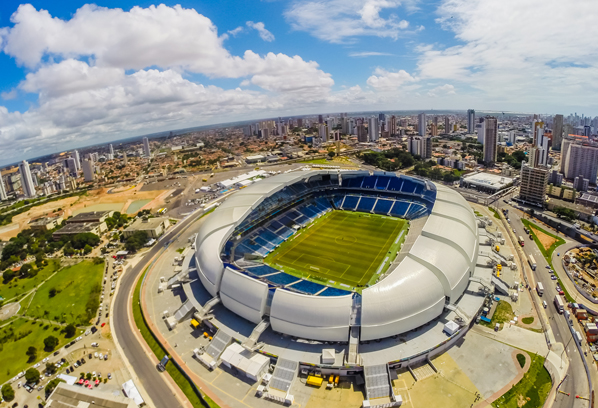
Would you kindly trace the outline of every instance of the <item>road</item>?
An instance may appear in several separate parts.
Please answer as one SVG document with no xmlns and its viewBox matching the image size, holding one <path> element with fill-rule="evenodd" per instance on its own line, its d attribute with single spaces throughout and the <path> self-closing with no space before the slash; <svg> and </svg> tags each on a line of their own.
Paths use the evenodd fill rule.
<svg viewBox="0 0 598 408">
<path fill-rule="evenodd" d="M 164 248 L 178 234 L 201 215 L 201 211 L 176 224 L 158 243 L 157 242 L 137 265 L 128 271 L 122 276 L 118 292 L 114 301 L 113 312 L 113 332 L 125 355 L 140 381 L 155 406 L 159 408 L 180 406 L 180 402 L 176 398 L 167 384 L 163 376 L 168 374 L 158 372 L 155 366 L 145 353 L 144 349 L 133 332 L 128 317 L 127 309 L 132 297 L 132 290 L 136 279 L 146 267 L 149 261 Z"/>
<path fill-rule="evenodd" d="M 562 358 L 569 358 L 569 368 L 567 377 L 559 389 L 564 392 L 570 393 L 571 397 L 558 392 L 554 406 L 560 408 L 588 408 L 588 401 L 574 398 L 576 394 L 588 398 L 588 384 L 586 374 L 582 360 L 574 343 L 573 337 L 566 322 L 565 317 L 557 312 L 553 302 L 556 295 L 556 281 L 551 280 L 547 268 L 548 264 L 539 249 L 532 240 L 526 239 L 524 253 L 533 255 L 537 264 L 536 270 L 532 272 L 535 282 L 542 282 L 544 287 L 544 294 L 541 299 L 546 301 L 548 305 L 545 311 L 548 317 L 550 326 L 557 342 L 561 342 L 566 348 L 566 355 Z M 526 237 L 521 220 L 522 213 L 510 206 L 501 206 L 509 209 L 510 226 L 516 230 L 515 235 Z M 532 296 L 538 296 L 536 291 L 532 288 Z"/>
</svg>

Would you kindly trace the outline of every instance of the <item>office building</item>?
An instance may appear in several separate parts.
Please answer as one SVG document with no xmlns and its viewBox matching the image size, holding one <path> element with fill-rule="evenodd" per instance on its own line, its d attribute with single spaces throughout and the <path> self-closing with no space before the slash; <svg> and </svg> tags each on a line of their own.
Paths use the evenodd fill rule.
<svg viewBox="0 0 598 408">
<path fill-rule="evenodd" d="M 366 125 L 360 124 L 356 126 L 357 130 L 357 134 L 358 142 L 363 143 L 369 142 L 368 141 L 368 131 L 365 126 Z"/>
<path fill-rule="evenodd" d="M 524 163 L 521 169 L 520 186 L 520 198 L 526 202 L 536 205 L 543 206 L 545 201 L 546 189 L 548 183 L 549 173 L 549 168 L 544 166 L 531 167 Z"/>
<path fill-rule="evenodd" d="M 95 168 L 94 161 L 91 159 L 84 159 L 82 165 L 85 181 L 88 182 L 94 181 L 95 177 Z"/>
<path fill-rule="evenodd" d="M 584 192 L 588 191 L 589 184 L 589 180 L 583 177 L 583 176 L 579 176 L 574 178 L 573 188 L 578 191 Z"/>
<path fill-rule="evenodd" d="M 470 108 L 467 112 L 467 132 L 472 135 L 475 131 L 475 125 L 476 127 L 475 118 L 475 110 L 471 109 Z"/>
<path fill-rule="evenodd" d="M 394 115 L 387 118 L 387 129 L 389 133 L 390 136 L 393 136 L 397 134 L 397 125 L 396 118 Z"/>
<path fill-rule="evenodd" d="M 563 175 L 556 170 L 552 170 L 550 173 L 548 183 L 553 185 L 556 186 L 561 186 L 562 184 L 563 179 Z"/>
<path fill-rule="evenodd" d="M 150 156 L 151 158 L 151 153 L 149 141 L 147 137 L 144 137 L 143 140 L 143 148 L 144 156 L 149 158 Z"/>
<path fill-rule="evenodd" d="M 450 120 L 448 116 L 446 116 L 444 120 L 444 133 L 446 134 L 450 134 L 451 132 L 450 124 Z"/>
<path fill-rule="evenodd" d="M 536 120 L 534 120 L 531 125 L 531 129 L 533 140 L 533 145 L 538 146 L 538 141 L 539 135 L 543 135 L 543 133 L 544 123 L 540 121 Z"/>
<path fill-rule="evenodd" d="M 303 120 L 302 118 L 298 118 L 297 121 L 297 127 L 302 128 L 303 126 Z"/>
<path fill-rule="evenodd" d="M 563 139 L 561 153 L 561 171 L 566 179 L 572 180 L 576 177 L 580 176 L 589 180 L 590 184 L 595 185 L 597 180 L 598 170 L 598 143 L 592 141 L 584 137 L 567 136 Z"/>
<path fill-rule="evenodd" d="M 19 165 L 19 171 L 21 178 L 23 192 L 26 197 L 35 197 L 36 193 L 29 164 L 25 159 Z"/>
<path fill-rule="evenodd" d="M 71 158 L 66 158 L 64 162 L 64 169 L 66 169 L 70 175 L 74 176 L 75 177 L 77 176 L 78 168 L 76 163 L 76 159 L 73 157 L 69 157 Z"/>
<path fill-rule="evenodd" d="M 558 114 L 554 116 L 552 128 L 552 148 L 560 152 L 563 138 L 563 114 Z"/>
<path fill-rule="evenodd" d="M 74 150 L 73 155 L 73 156 L 75 160 L 76 167 L 76 171 L 80 171 L 81 169 L 81 162 L 80 155 L 78 151 L 79 150 Z"/>
<path fill-rule="evenodd" d="M 427 125 L 426 114 L 421 112 L 418 116 L 418 133 L 421 137 L 426 135 Z"/>
<path fill-rule="evenodd" d="M 590 137 L 591 135 L 591 126 L 585 125 L 584 128 L 583 135 L 587 137 Z"/>
<path fill-rule="evenodd" d="M 371 142 L 375 142 L 378 140 L 379 136 L 379 125 L 378 118 L 372 116 L 369 120 L 368 127 L 369 141 Z"/>
<path fill-rule="evenodd" d="M 484 121 L 484 138 L 483 159 L 485 164 L 488 165 L 495 163 L 497 159 L 498 128 L 498 123 L 496 117 L 486 117 Z"/>
<path fill-rule="evenodd" d="M 325 124 L 321 124 L 319 127 L 319 138 L 320 138 L 322 142 L 328 141 L 329 135 L 329 129 L 327 125 Z"/>
<path fill-rule="evenodd" d="M 0 174 L 0 201 L 8 199 L 6 189 L 4 185 L 4 182 Z"/>
<path fill-rule="evenodd" d="M 438 124 L 432 123 L 430 127 L 430 132 L 431 136 L 438 136 L 438 132 L 437 125 Z"/>
<path fill-rule="evenodd" d="M 432 138 L 425 136 L 412 136 L 408 138 L 407 145 L 409 153 L 420 156 L 423 159 L 427 159 L 431 158 L 432 148 Z"/>
</svg>

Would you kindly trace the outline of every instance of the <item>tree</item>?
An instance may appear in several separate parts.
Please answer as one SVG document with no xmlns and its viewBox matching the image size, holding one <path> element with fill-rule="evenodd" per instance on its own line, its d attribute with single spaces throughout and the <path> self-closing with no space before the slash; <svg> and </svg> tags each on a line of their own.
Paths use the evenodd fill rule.
<svg viewBox="0 0 598 408">
<path fill-rule="evenodd" d="M 571 222 L 577 218 L 576 215 L 575 211 L 569 208 L 563 207 L 555 207 L 553 211 L 557 216 Z"/>
<path fill-rule="evenodd" d="M 3 399 L 8 402 L 12 401 L 14 399 L 15 395 L 14 391 L 11 385 L 7 383 L 3 386 L 2 387 L 1 391 Z"/>
<path fill-rule="evenodd" d="M 23 265 L 22 265 L 19 272 L 20 272 L 21 277 L 25 278 L 30 277 L 30 271 L 33 269 L 31 265 L 29 264 L 25 264 Z"/>
<path fill-rule="evenodd" d="M 50 374 L 50 375 L 54 374 L 57 370 L 57 368 L 54 363 L 49 362 L 47 363 L 46 364 L 46 373 Z"/>
<path fill-rule="evenodd" d="M 25 378 L 27 382 L 27 383 L 31 384 L 36 383 L 39 381 L 40 377 L 40 373 L 37 369 L 33 368 L 29 368 L 25 373 Z"/>
<path fill-rule="evenodd" d="M 32 346 L 30 346 L 26 352 L 26 355 L 29 356 L 28 363 L 30 363 L 36 360 L 37 358 L 37 348 Z"/>
<path fill-rule="evenodd" d="M 87 254 L 91 252 L 93 248 L 88 244 L 83 248 L 83 249 L 84 254 Z"/>
<path fill-rule="evenodd" d="M 46 395 L 47 395 L 53 392 L 54 390 L 60 382 L 65 382 L 64 380 L 57 378 L 56 378 L 47 383 L 45 390 Z"/>
<path fill-rule="evenodd" d="M 67 338 L 68 336 L 69 338 L 74 336 L 76 332 L 76 327 L 72 324 L 70 324 L 66 326 L 64 330 Z"/>
<path fill-rule="evenodd" d="M 136 231 L 134 234 L 127 238 L 125 245 L 126 250 L 131 251 L 136 251 L 142 248 L 146 244 L 149 239 L 148 234 L 144 231 Z"/>
<path fill-rule="evenodd" d="M 53 336 L 49 336 L 44 339 L 45 350 L 50 351 L 54 350 L 57 345 L 59 344 L 59 340 L 55 337 Z"/>
<path fill-rule="evenodd" d="M 12 280 L 15 276 L 15 274 L 12 270 L 8 269 L 3 273 L 3 283 L 6 284 Z"/>
<path fill-rule="evenodd" d="M 55 296 L 57 292 L 56 288 L 51 288 L 49 291 L 49 297 L 51 298 Z"/>
<path fill-rule="evenodd" d="M 328 154 L 328 155 L 331 159 L 337 154 L 333 151 L 329 151 Z"/>
</svg>

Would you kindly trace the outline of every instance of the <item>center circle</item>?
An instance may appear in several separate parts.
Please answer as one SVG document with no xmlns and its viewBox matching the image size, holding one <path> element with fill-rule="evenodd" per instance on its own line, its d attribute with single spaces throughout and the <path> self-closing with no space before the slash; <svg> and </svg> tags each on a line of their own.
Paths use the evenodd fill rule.
<svg viewBox="0 0 598 408">
<path fill-rule="evenodd" d="M 339 236 L 335 238 L 335 242 L 340 245 L 348 245 L 353 244 L 357 242 L 357 238 L 353 236 Z"/>
</svg>

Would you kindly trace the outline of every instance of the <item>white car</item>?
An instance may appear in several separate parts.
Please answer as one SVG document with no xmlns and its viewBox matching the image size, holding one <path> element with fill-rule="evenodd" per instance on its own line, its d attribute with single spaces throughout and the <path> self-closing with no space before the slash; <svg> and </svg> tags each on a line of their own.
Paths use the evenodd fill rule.
<svg viewBox="0 0 598 408">
<path fill-rule="evenodd" d="M 96 351 L 94 354 L 95 359 L 96 358 L 98 358 L 98 354 Z"/>
<path fill-rule="evenodd" d="M 40 366 L 42 364 L 38 363 L 36 364 L 32 367 L 36 368 Z"/>
<path fill-rule="evenodd" d="M 47 362 L 49 359 L 48 357 L 47 357 L 43 359 L 42 362 L 43 363 Z"/>
<path fill-rule="evenodd" d="M 88 336 L 91 332 L 91 330 L 89 329 L 85 331 L 85 336 Z"/>
<path fill-rule="evenodd" d="M 76 338 L 76 340 L 77 342 L 81 340 L 82 340 L 82 336 L 80 336 Z"/>
<path fill-rule="evenodd" d="M 99 355 L 99 359 L 102 360 L 103 359 L 103 355 L 101 352 Z"/>
<path fill-rule="evenodd" d="M 96 342 L 90 344 L 92 345 L 90 346 L 95 347 L 99 347 L 99 344 Z"/>
</svg>

